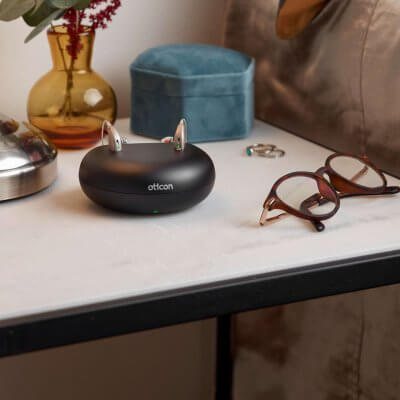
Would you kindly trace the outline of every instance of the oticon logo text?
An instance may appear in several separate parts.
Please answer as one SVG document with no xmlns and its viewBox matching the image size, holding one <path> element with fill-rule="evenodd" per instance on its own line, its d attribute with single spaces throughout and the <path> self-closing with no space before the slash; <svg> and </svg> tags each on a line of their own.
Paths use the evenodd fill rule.
<svg viewBox="0 0 400 400">
<path fill-rule="evenodd" d="M 154 183 L 148 186 L 148 188 L 149 191 L 173 191 L 174 189 L 174 188 L 173 184 L 166 184 Z"/>
</svg>

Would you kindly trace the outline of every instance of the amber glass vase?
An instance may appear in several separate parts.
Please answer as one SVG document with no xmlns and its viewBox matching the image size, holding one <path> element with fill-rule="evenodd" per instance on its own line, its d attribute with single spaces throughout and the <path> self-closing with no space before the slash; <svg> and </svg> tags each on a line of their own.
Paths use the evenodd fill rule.
<svg viewBox="0 0 400 400">
<path fill-rule="evenodd" d="M 100 139 L 102 125 L 104 120 L 115 122 L 117 107 L 115 95 L 109 84 L 95 72 L 91 68 L 91 63 L 95 34 L 88 29 L 80 35 L 80 49 L 76 58 L 72 58 L 68 50 L 70 39 L 64 27 L 55 27 L 48 31 L 48 36 L 53 62 L 53 68 L 36 83 L 30 93 L 28 101 L 28 116 L 31 124 L 45 132 L 51 141 L 59 148 L 84 148 L 92 146 Z"/>
</svg>

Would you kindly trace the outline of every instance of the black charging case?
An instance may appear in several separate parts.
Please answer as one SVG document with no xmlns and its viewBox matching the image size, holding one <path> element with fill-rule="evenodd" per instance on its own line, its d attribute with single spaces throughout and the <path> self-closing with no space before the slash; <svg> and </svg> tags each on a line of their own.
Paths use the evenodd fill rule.
<svg viewBox="0 0 400 400">
<path fill-rule="evenodd" d="M 85 194 L 94 202 L 105 207 L 124 212 L 142 214 L 154 214 L 175 212 L 189 208 L 205 199 L 212 190 L 215 180 L 215 170 L 213 162 L 203 150 L 191 144 L 186 144 L 183 151 L 177 151 L 174 143 L 140 143 L 136 144 L 123 144 L 119 151 L 111 151 L 109 146 L 100 146 L 90 151 L 84 158 L 80 167 L 79 177 L 81 186 Z"/>
</svg>

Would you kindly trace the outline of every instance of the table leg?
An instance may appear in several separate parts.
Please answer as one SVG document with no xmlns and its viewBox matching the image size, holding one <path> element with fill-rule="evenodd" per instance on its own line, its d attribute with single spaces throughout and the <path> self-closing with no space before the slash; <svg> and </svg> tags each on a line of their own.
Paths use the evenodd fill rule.
<svg viewBox="0 0 400 400">
<path fill-rule="evenodd" d="M 225 315 L 223 316 L 217 317 L 217 338 L 216 361 L 216 387 L 215 396 L 216 400 L 232 400 L 233 368 L 231 341 L 231 315 Z"/>
</svg>

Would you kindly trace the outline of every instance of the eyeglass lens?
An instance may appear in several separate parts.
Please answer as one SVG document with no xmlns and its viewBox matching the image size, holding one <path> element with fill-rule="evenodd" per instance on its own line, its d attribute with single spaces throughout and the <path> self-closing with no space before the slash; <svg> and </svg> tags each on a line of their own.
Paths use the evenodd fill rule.
<svg viewBox="0 0 400 400">
<path fill-rule="evenodd" d="M 277 189 L 277 195 L 282 202 L 296 210 L 302 212 L 306 211 L 316 216 L 321 216 L 331 213 L 335 208 L 337 204 L 337 199 L 336 194 L 328 187 L 326 186 L 323 194 L 316 180 L 310 177 L 302 176 L 294 176 L 280 183 Z M 317 201 L 324 198 L 323 204 L 319 201 Z"/>
<path fill-rule="evenodd" d="M 330 161 L 330 165 L 333 170 L 338 174 L 344 178 L 367 188 L 374 188 L 381 187 L 385 184 L 380 174 L 372 168 L 360 160 L 358 159 L 346 156 L 337 156 Z"/>
</svg>

